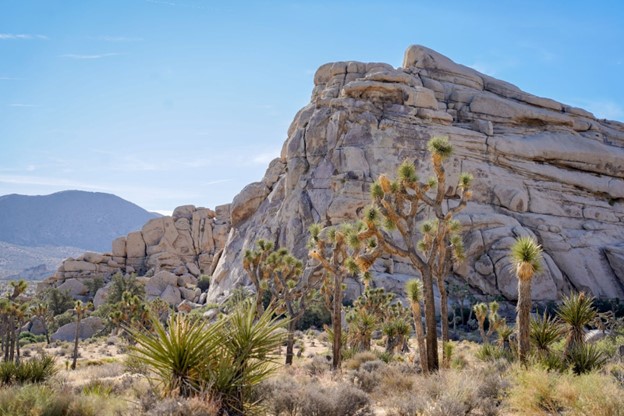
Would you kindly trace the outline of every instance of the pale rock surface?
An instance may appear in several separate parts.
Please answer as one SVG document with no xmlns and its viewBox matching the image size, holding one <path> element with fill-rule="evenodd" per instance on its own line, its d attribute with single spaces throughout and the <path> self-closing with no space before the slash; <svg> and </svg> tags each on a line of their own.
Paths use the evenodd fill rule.
<svg viewBox="0 0 624 416">
<path fill-rule="evenodd" d="M 517 295 L 517 281 L 507 253 L 516 236 L 534 235 L 545 249 L 543 273 L 534 278 L 533 297 L 537 300 L 555 299 L 573 290 L 588 290 L 599 297 L 624 297 L 624 123 L 596 119 L 591 113 L 522 91 L 517 87 L 457 63 L 424 46 L 409 46 L 401 69 L 378 63 L 338 62 L 322 65 L 315 75 L 311 102 L 295 115 L 279 160 L 272 162 L 261 182 L 270 190 L 265 199 L 253 198 L 253 206 L 234 222 L 213 275 L 207 303 L 225 298 L 235 286 L 250 284 L 242 267 L 242 254 L 260 238 L 269 239 L 307 261 L 307 229 L 313 222 L 330 225 L 357 218 L 369 201 L 369 186 L 380 173 L 392 174 L 404 159 L 416 161 L 422 178 L 432 174 L 425 143 L 433 136 L 447 136 L 456 150 L 446 165 L 450 196 L 454 193 L 453 183 L 462 170 L 475 175 L 473 200 L 459 218 L 464 225 L 468 261 L 453 267 L 453 279 L 466 282 L 477 292 L 514 300 Z M 401 293 L 404 280 L 417 274 L 403 259 L 385 259 L 374 266 L 376 284 Z M 361 288 L 349 283 L 349 296 L 356 296 Z"/>
<path fill-rule="evenodd" d="M 104 328 L 104 323 L 99 317 L 86 317 L 81 320 L 79 328 L 79 338 L 84 340 L 93 336 Z M 52 341 L 73 341 L 75 338 L 76 322 L 71 322 L 61 327 L 50 337 Z"/>
</svg>

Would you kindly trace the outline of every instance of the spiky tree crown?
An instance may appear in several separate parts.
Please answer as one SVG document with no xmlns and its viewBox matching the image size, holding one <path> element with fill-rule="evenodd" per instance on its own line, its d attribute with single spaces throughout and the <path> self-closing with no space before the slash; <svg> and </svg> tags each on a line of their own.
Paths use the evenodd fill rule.
<svg viewBox="0 0 624 416">
<path fill-rule="evenodd" d="M 421 280 L 417 279 L 412 279 L 407 282 L 405 288 L 406 294 L 408 299 L 413 303 L 419 303 L 423 301 L 423 284 Z"/>
<path fill-rule="evenodd" d="M 448 138 L 444 137 L 434 137 L 428 141 L 427 146 L 429 152 L 443 160 L 451 156 L 452 154 L 452 147 L 448 140 Z"/>
<path fill-rule="evenodd" d="M 518 238 L 511 248 L 511 258 L 516 270 L 519 280 L 525 280 L 530 279 L 537 273 L 541 271 L 542 247 L 531 237 L 526 236 Z"/>
</svg>

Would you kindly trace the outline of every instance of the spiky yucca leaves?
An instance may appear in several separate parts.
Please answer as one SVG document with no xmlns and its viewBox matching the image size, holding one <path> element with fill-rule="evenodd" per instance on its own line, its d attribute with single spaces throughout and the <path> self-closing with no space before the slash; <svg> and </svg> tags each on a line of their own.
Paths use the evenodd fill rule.
<svg viewBox="0 0 624 416">
<path fill-rule="evenodd" d="M 332 331 L 335 335 L 332 344 L 332 367 L 335 371 L 341 367 L 341 353 L 343 334 L 341 322 L 341 317 L 344 282 L 347 277 L 367 276 L 368 269 L 381 254 L 381 249 L 375 240 L 375 234 L 370 230 L 371 225 L 377 222 L 377 213 L 373 210 L 369 210 L 365 216 L 365 221 L 337 226 L 328 227 L 324 229 L 316 223 L 310 227 L 309 256 L 320 264 L 322 270 L 321 287 L 321 293 L 329 310 L 332 314 Z M 392 185 L 386 184 L 388 188 Z"/>
<path fill-rule="evenodd" d="M 422 307 L 421 305 L 423 301 L 423 285 L 421 279 L 412 279 L 407 281 L 405 287 L 406 297 L 410 303 L 417 340 L 419 352 L 420 363 L 423 373 L 428 373 L 428 370 L 425 341 L 425 336 L 422 321 Z"/>
<path fill-rule="evenodd" d="M 471 195 L 470 189 L 472 177 L 466 174 L 461 174 L 455 190 L 459 201 L 450 208 L 445 202 L 448 190 L 443 162 L 452 155 L 452 147 L 446 138 L 432 138 L 427 145 L 431 154 L 435 176 L 424 182 L 419 182 L 414 163 L 405 160 L 399 167 L 394 182 L 387 175 L 382 175 L 371 185 L 371 199 L 375 210 L 374 221 L 367 222 L 367 227 L 376 235 L 378 251 L 407 259 L 422 277 L 426 324 L 426 352 L 428 365 L 433 372 L 438 368 L 436 318 L 433 290 L 434 281 L 439 288 L 441 295 L 442 335 L 443 342 L 448 340 L 448 300 L 445 281 L 453 261 L 462 261 L 464 257 L 464 249 L 461 237 L 461 225 L 453 220 L 453 216 L 463 209 Z M 430 220 L 422 222 L 424 215 L 431 215 Z"/>
<path fill-rule="evenodd" d="M 527 357 L 530 351 L 530 322 L 531 298 L 531 283 L 533 276 L 541 270 L 542 248 L 533 237 L 519 237 L 512 246 L 510 252 L 511 261 L 515 268 L 518 281 L 518 291 L 517 314 L 516 324 L 518 335 L 518 351 L 521 362 L 526 363 Z"/>
<path fill-rule="evenodd" d="M 222 403 L 224 414 L 233 415 L 244 415 L 253 388 L 272 374 L 277 367 L 270 354 L 283 342 L 283 334 L 277 330 L 283 326 L 270 308 L 257 318 L 254 302 L 244 302 L 229 315 L 209 325 L 204 322 L 182 314 L 171 316 L 166 327 L 157 319 L 153 320 L 153 332 L 144 332 L 137 329 L 128 328 L 136 343 L 131 348 L 131 355 L 150 369 L 149 376 L 155 380 L 165 396 L 181 396 L 186 397 L 201 393 L 207 393 Z"/>
<path fill-rule="evenodd" d="M 573 372 L 578 375 L 590 372 L 593 370 L 598 369 L 604 366 L 609 358 L 594 344 L 576 344 L 567 351 L 566 356 L 566 361 L 571 367 Z"/>
<path fill-rule="evenodd" d="M 539 315 L 531 319 L 530 326 L 530 340 L 537 350 L 539 355 L 549 354 L 551 345 L 561 338 L 562 334 L 562 325 L 555 317 L 547 315 L 545 311 L 543 315 Z"/>
<path fill-rule="evenodd" d="M 562 303 L 558 309 L 557 314 L 563 323 L 566 336 L 565 355 L 568 356 L 573 348 L 584 346 L 584 328 L 591 323 L 597 315 L 597 311 L 593 306 L 593 302 L 594 298 L 585 294 L 583 291 L 579 293 L 574 293 L 564 297 Z"/>
</svg>

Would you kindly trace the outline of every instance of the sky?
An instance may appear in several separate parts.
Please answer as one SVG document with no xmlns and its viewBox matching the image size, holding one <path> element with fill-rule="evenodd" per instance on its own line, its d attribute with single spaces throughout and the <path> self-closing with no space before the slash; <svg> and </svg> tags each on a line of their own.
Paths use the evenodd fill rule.
<svg viewBox="0 0 624 416">
<path fill-rule="evenodd" d="M 177 206 L 189 204 L 208 207 L 228 203 L 247 184 L 261 179 L 271 159 L 278 157 L 294 114 L 309 102 L 315 69 L 326 62 L 351 60 L 388 63 L 400 67 L 405 49 L 411 44 L 423 44 L 458 62 L 512 83 L 533 94 L 587 109 L 599 117 L 624 121 L 624 2 L 618 1 L 365 1 L 308 1 L 92 0 L 0 0 L 0 194 L 42 195 L 70 189 L 113 193 L 150 211 L 169 213 Z"/>
</svg>

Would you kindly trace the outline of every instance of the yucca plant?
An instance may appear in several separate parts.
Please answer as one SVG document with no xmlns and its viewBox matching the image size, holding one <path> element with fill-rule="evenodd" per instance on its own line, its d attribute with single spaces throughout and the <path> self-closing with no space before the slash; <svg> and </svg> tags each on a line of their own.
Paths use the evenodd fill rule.
<svg viewBox="0 0 624 416">
<path fill-rule="evenodd" d="M 531 283 L 534 275 L 541 270 L 542 248 L 532 237 L 519 237 L 512 246 L 510 252 L 512 263 L 515 267 L 518 280 L 518 291 L 517 318 L 516 322 L 518 333 L 518 351 L 521 361 L 525 362 L 530 350 L 530 321 L 531 299 Z"/>
<path fill-rule="evenodd" d="M 202 321 L 183 314 L 174 315 L 170 318 L 166 327 L 156 319 L 152 320 L 153 333 L 142 333 L 127 327 L 137 343 L 131 349 L 131 357 L 147 367 L 165 395 L 186 397 L 198 394 L 203 391 L 221 402 L 225 413 L 232 416 L 245 414 L 245 410 L 252 388 L 271 375 L 277 367 L 271 355 L 284 340 L 283 333 L 277 330 L 283 326 L 272 309 L 268 309 L 256 319 L 256 302 L 245 301 L 229 315 L 209 325 Z"/>
<path fill-rule="evenodd" d="M 599 350 L 597 346 L 592 344 L 577 344 L 568 350 L 566 357 L 566 360 L 571 367 L 573 372 L 578 375 L 590 372 L 595 369 L 599 369 L 607 362 L 607 358 L 603 352 Z"/>
<path fill-rule="evenodd" d="M 170 317 L 166 327 L 157 319 L 152 318 L 152 333 L 140 332 L 129 327 L 125 328 L 132 336 L 137 345 L 131 346 L 131 357 L 140 363 L 146 365 L 152 372 L 151 376 L 155 379 L 165 396 L 173 396 L 177 395 L 188 397 L 199 391 L 203 377 L 203 373 L 206 369 L 208 357 L 215 357 L 219 350 L 218 343 L 221 339 L 221 331 L 225 321 L 220 321 L 208 327 L 200 320 L 192 320 L 188 315 L 178 314 Z"/>
<path fill-rule="evenodd" d="M 568 356 L 572 349 L 582 346 L 584 343 L 585 327 L 589 325 L 596 316 L 597 312 L 593 305 L 593 297 L 587 295 L 583 292 L 578 293 L 573 293 L 568 296 L 564 297 L 562 303 L 557 312 L 558 316 L 564 324 L 564 329 L 566 336 L 565 355 Z"/>
<path fill-rule="evenodd" d="M 543 315 L 532 318 L 530 324 L 530 340 L 537 350 L 539 354 L 547 354 L 550 350 L 550 346 L 560 338 L 562 334 L 562 328 L 560 323 L 555 317 L 548 316 L 545 311 Z"/>
</svg>

